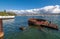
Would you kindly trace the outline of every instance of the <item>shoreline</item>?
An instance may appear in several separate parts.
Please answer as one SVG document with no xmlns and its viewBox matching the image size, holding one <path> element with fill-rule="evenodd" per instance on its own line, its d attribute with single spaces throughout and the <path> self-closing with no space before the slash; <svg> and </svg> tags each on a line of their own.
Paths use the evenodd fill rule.
<svg viewBox="0 0 60 39">
<path fill-rule="evenodd" d="M 16 15 L 19 16 L 60 16 L 60 15 Z"/>
</svg>

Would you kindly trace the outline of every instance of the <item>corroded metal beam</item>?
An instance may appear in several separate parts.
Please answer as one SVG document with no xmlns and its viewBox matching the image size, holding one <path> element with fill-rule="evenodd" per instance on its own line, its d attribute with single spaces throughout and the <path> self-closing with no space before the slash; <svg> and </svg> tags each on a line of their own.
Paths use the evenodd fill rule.
<svg viewBox="0 0 60 39">
<path fill-rule="evenodd" d="M 3 26 L 2 19 L 0 19 L 0 39 L 2 39 L 3 35 L 4 37 Z"/>
</svg>

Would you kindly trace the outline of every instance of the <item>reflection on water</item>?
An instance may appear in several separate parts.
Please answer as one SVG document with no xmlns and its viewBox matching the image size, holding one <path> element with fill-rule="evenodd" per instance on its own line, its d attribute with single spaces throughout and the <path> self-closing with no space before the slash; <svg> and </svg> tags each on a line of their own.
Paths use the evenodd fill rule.
<svg viewBox="0 0 60 39">
<path fill-rule="evenodd" d="M 15 19 L 8 19 L 10 20 L 6 19 L 8 20 L 3 20 L 3 23 L 9 23 L 12 22 L 10 23 L 14 22 Z"/>
<path fill-rule="evenodd" d="M 15 19 L 12 20 L 11 18 L 8 22 L 8 20 L 3 20 L 3 24 L 4 32 L 5 34 L 4 39 L 60 39 L 60 31 L 58 31 L 47 28 L 44 28 L 44 29 L 46 32 L 39 30 L 36 28 L 29 28 L 28 25 L 28 19 L 30 18 L 34 18 L 45 19 L 51 21 L 56 24 L 57 24 L 60 30 L 60 21 L 59 18 L 60 20 L 60 16 L 16 16 Z M 27 29 L 24 31 L 19 30 L 20 25 L 21 26 L 24 26 L 28 28 L 29 29 Z"/>
</svg>

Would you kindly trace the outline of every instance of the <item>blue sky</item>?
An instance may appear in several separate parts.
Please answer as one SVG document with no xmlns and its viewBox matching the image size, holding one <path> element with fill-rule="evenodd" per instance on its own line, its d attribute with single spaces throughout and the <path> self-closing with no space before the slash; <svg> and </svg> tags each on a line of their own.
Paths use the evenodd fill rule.
<svg viewBox="0 0 60 39">
<path fill-rule="evenodd" d="M 5 10 L 3 9 L 9 10 L 10 9 L 19 10 L 23 9 L 22 10 L 30 9 L 39 8 L 46 6 L 55 5 L 60 5 L 60 0 L 0 0 L 0 10 Z"/>
</svg>

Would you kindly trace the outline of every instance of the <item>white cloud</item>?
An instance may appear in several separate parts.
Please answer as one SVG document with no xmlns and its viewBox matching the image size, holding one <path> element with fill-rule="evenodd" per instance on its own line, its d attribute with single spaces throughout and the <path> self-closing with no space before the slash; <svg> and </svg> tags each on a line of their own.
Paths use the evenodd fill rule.
<svg viewBox="0 0 60 39">
<path fill-rule="evenodd" d="M 56 6 L 46 6 L 42 8 L 41 9 L 41 10 L 46 12 L 49 13 L 60 13 L 60 6 L 58 5 L 54 5 Z"/>
<path fill-rule="evenodd" d="M 36 9 L 24 10 L 6 10 L 9 11 L 14 12 L 19 14 L 28 13 L 60 13 L 60 6 L 58 5 L 54 5 L 56 6 L 47 6 L 40 8 Z"/>
</svg>

